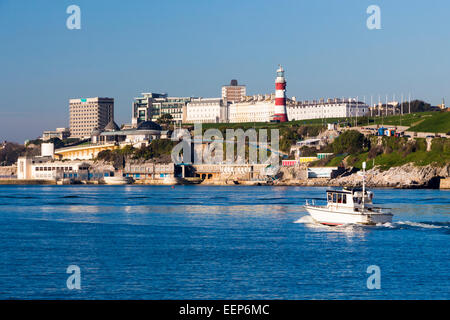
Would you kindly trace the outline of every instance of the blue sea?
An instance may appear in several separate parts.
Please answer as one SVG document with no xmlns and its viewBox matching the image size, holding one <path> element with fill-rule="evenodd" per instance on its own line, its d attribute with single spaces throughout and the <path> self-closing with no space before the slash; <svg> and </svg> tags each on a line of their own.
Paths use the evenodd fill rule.
<svg viewBox="0 0 450 320">
<path fill-rule="evenodd" d="M 315 199 L 317 204 L 325 200 L 325 188 L 286 187 L 210 186 L 129 186 L 0 186 L 0 298 L 5 299 L 450 299 L 450 191 L 376 189 L 374 202 L 390 209 L 394 214 L 393 223 L 377 226 L 355 226 L 327 227 L 314 224 L 301 207 L 307 199 Z M 73 275 L 66 270 L 71 264 L 79 267 L 80 289 L 68 289 L 67 280 Z M 368 266 L 377 266 L 380 289 L 368 289 Z"/>
</svg>

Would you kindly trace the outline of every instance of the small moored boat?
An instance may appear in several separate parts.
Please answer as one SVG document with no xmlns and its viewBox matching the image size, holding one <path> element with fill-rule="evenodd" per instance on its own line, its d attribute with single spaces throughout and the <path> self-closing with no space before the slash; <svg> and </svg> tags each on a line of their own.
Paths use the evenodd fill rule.
<svg viewBox="0 0 450 320">
<path fill-rule="evenodd" d="M 121 185 L 130 184 L 133 182 L 132 178 L 128 177 L 118 176 L 109 176 L 103 178 L 104 183 L 108 185 Z"/>
<path fill-rule="evenodd" d="M 305 208 L 308 213 L 316 222 L 327 225 L 335 225 L 354 224 L 371 225 L 387 223 L 392 221 L 393 214 L 389 212 L 385 212 L 383 208 L 373 206 L 373 193 L 365 189 L 365 181 L 364 177 L 365 169 L 365 163 L 363 163 L 363 188 L 345 189 L 339 190 L 327 190 L 327 206 L 322 206 L 306 203 Z"/>
</svg>

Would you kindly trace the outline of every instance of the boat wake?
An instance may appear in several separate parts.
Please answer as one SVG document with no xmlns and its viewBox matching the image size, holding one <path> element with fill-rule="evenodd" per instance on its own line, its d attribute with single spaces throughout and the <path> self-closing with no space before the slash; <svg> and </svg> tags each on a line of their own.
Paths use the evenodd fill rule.
<svg viewBox="0 0 450 320">
<path fill-rule="evenodd" d="M 313 220 L 311 216 L 307 215 L 301 217 L 296 221 L 294 223 L 308 224 L 311 223 L 311 224 L 315 224 L 315 221 Z"/>
<path fill-rule="evenodd" d="M 293 223 L 303 224 L 313 228 L 320 228 L 328 230 L 343 231 L 369 230 L 382 229 L 396 229 L 400 230 L 404 229 L 413 230 L 439 230 L 447 232 L 450 234 L 450 222 L 434 222 L 424 221 L 420 222 L 406 221 L 399 221 L 391 222 L 380 224 L 373 226 L 357 225 L 353 224 L 347 224 L 339 226 L 330 226 L 321 224 L 317 222 L 309 215 L 306 215 L 301 217 Z"/>
<path fill-rule="evenodd" d="M 395 222 L 395 226 L 400 229 L 446 229 L 450 230 L 450 222 L 421 222 L 401 221 L 397 221 L 399 222 Z"/>
<path fill-rule="evenodd" d="M 301 217 L 293 223 L 303 224 L 309 228 L 314 229 L 319 231 L 334 232 L 353 233 L 361 231 L 363 231 L 364 226 L 360 225 L 352 224 L 346 224 L 338 226 L 334 226 L 324 225 L 317 222 L 310 216 L 306 215 Z"/>
</svg>

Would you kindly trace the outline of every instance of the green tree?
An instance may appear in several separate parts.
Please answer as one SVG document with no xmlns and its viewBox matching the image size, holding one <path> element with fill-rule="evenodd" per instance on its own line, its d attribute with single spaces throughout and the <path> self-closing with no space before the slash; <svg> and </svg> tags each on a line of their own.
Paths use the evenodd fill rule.
<svg viewBox="0 0 450 320">
<path fill-rule="evenodd" d="M 27 149 L 22 145 L 17 144 L 15 143 L 7 142 L 0 151 L 0 165 L 8 166 L 13 164 L 17 162 L 18 157 L 23 155 L 25 154 Z"/>
<path fill-rule="evenodd" d="M 173 121 L 173 117 L 172 115 L 168 113 L 165 113 L 161 115 L 157 121 L 160 124 L 171 124 Z"/>
<path fill-rule="evenodd" d="M 364 135 L 355 130 L 347 130 L 334 140 L 333 145 L 333 152 L 336 154 L 347 153 L 352 154 L 362 152 L 364 147 L 365 140 Z"/>
<path fill-rule="evenodd" d="M 421 100 L 414 100 L 409 103 L 410 102 L 404 102 L 402 103 L 400 108 L 403 108 L 403 113 L 408 113 L 410 109 L 411 113 L 415 112 L 421 112 L 430 111 L 432 110 L 432 106 L 428 103 L 425 102 Z"/>
</svg>

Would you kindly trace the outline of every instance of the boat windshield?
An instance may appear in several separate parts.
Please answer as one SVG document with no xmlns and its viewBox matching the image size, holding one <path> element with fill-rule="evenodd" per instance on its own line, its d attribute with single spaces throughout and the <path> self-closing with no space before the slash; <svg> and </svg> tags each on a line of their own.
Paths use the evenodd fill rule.
<svg viewBox="0 0 450 320">
<path fill-rule="evenodd" d="M 339 203 L 346 204 L 347 202 L 347 195 L 342 193 L 334 193 L 331 192 L 327 193 L 327 199 L 329 203 Z"/>
<path fill-rule="evenodd" d="M 362 198 L 360 197 L 353 197 L 353 202 L 359 204 L 361 204 L 362 200 Z"/>
</svg>

